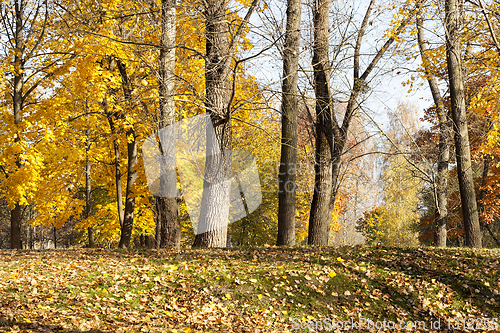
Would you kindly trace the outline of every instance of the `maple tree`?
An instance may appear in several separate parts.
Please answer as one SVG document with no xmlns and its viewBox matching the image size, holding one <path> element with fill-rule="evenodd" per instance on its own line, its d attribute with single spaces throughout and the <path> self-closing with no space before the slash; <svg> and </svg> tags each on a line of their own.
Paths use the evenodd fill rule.
<svg viewBox="0 0 500 333">
<path fill-rule="evenodd" d="M 2 71 L 1 77 L 4 81 L 2 88 L 5 92 L 2 108 L 3 115 L 2 144 L 2 195 L 7 199 L 11 212 L 11 248 L 22 248 L 21 237 L 21 226 L 23 207 L 32 202 L 39 185 L 40 173 L 43 168 L 43 157 L 40 153 L 36 144 L 44 137 L 43 125 L 39 127 L 35 122 L 33 114 L 35 105 L 46 97 L 41 91 L 52 88 L 52 83 L 49 79 L 67 70 L 66 62 L 72 55 L 72 49 L 62 50 L 67 45 L 59 34 L 59 20 L 52 14 L 53 2 L 46 0 L 32 1 L 17 0 L 0 2 L 1 37 L 6 43 L 1 55 Z M 52 48 L 52 52 L 45 51 Z"/>
</svg>

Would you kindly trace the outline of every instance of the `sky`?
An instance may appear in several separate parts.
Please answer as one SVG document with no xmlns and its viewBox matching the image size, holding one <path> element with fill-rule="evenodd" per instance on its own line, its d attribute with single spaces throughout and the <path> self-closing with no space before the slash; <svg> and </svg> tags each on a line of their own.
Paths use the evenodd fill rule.
<svg viewBox="0 0 500 333">
<path fill-rule="evenodd" d="M 409 101 L 418 105 L 422 117 L 423 109 L 429 107 L 433 104 L 432 99 L 427 83 L 420 79 L 416 73 L 412 72 L 419 65 L 419 58 L 408 61 L 400 59 L 393 60 L 389 59 L 381 60 L 379 64 L 379 71 L 386 74 L 375 76 L 376 70 L 371 75 L 372 80 L 370 84 L 371 92 L 363 105 L 366 110 L 370 110 L 373 117 L 384 129 L 388 121 L 386 114 L 388 109 L 395 110 L 400 101 Z M 266 52 L 260 57 L 252 60 L 245 64 L 246 70 L 259 79 L 261 83 L 279 92 L 281 88 L 280 78 L 282 77 L 282 59 L 275 46 Z M 263 23 L 264 14 L 269 18 L 271 14 L 255 13 L 250 23 L 259 28 L 250 37 L 255 46 L 247 55 L 252 55 L 261 51 L 264 45 L 268 45 L 272 34 L 279 35 L 279 28 L 269 27 L 269 23 Z M 365 47 L 361 53 L 373 53 L 374 49 L 379 47 L 385 40 L 381 37 L 388 26 L 388 15 L 381 15 L 377 18 L 373 15 L 374 23 L 365 38 Z M 310 64 L 311 51 L 308 45 L 309 26 L 311 18 L 310 10 L 307 5 L 303 5 L 302 14 L 303 23 L 302 32 L 303 38 L 301 47 L 302 51 L 301 67 L 307 71 Z M 344 69 L 340 71 L 334 83 L 341 90 L 347 91 L 347 84 L 352 84 L 352 60 L 348 59 L 344 63 Z M 286 4 L 279 0 L 268 2 L 269 7 L 273 12 L 273 19 L 280 25 L 283 18 Z M 367 0 L 362 0 L 350 5 L 355 13 L 355 21 L 361 22 L 367 4 Z M 412 76 L 416 77 L 415 88 L 412 92 L 408 93 L 408 87 L 401 84 Z M 364 55 L 361 59 L 361 72 L 366 68 L 368 59 L 373 57 Z M 397 62 L 404 63 L 404 69 L 391 71 L 390 69 L 397 66 Z M 332 17 L 339 19 L 340 15 L 333 13 Z M 335 22 L 331 22 L 333 30 Z M 334 36 L 331 44 L 335 43 Z M 311 89 L 308 94 L 313 94 Z M 395 72 L 401 72 L 396 76 Z"/>
</svg>

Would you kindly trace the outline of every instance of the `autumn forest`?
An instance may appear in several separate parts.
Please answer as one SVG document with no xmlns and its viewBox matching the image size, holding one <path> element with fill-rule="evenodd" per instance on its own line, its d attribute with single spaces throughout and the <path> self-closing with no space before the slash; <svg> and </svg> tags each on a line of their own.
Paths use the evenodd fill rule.
<svg viewBox="0 0 500 333">
<path fill-rule="evenodd" d="M 500 7 L 482 0 L 332 1 L 121 0 L 0 0 L 0 247 L 16 249 L 73 248 L 213 248 L 272 245 L 348 245 L 496 247 L 500 246 L 500 168 L 498 91 L 500 87 Z M 203 147 L 202 154 L 192 155 L 194 147 Z M 194 125 L 203 123 L 203 130 L 194 133 Z M 400 98 L 386 96 L 395 90 Z"/>
</svg>

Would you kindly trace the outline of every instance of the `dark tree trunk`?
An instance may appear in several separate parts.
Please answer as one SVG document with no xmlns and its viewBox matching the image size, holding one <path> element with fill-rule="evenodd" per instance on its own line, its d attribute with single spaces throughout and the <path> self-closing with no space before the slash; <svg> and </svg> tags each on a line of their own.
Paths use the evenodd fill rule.
<svg viewBox="0 0 500 333">
<path fill-rule="evenodd" d="M 316 150 L 315 177 L 315 185 L 309 224 L 309 235 L 308 240 L 310 244 L 327 245 L 329 229 L 336 197 L 340 186 L 338 182 L 341 168 L 341 160 L 344 150 L 350 124 L 359 107 L 357 101 L 358 96 L 364 88 L 366 80 L 385 53 L 395 40 L 395 36 L 399 35 L 409 22 L 409 18 L 402 21 L 392 37 L 388 39 L 375 55 L 360 77 L 360 56 L 362 41 L 376 0 L 371 0 L 358 33 L 354 51 L 353 84 L 341 127 L 331 107 L 325 111 L 325 90 L 328 86 L 328 74 L 315 73 L 315 88 L 320 94 L 319 106 L 315 109 L 321 113 L 317 120 L 318 124 L 328 121 L 324 126 L 318 125 L 316 129 L 320 129 Z M 315 38 L 320 38 L 315 44 L 315 55 L 318 60 L 313 60 L 316 68 L 322 71 L 328 70 L 323 64 L 328 64 L 328 55 L 324 56 L 325 40 L 325 14 L 324 4 L 320 2 L 316 6 L 315 15 Z M 331 178 L 330 171 L 326 170 L 327 165 L 331 165 Z M 326 121 L 323 117 L 330 118 Z M 326 162 L 329 157 L 331 162 Z M 325 194 L 326 190 L 331 191 Z"/>
<path fill-rule="evenodd" d="M 417 33 L 419 49 L 426 73 L 428 82 L 436 109 L 439 126 L 438 166 L 437 175 L 434 186 L 435 188 L 435 195 L 436 211 L 435 215 L 436 235 L 435 244 L 439 247 L 446 247 L 447 237 L 447 221 L 448 213 L 447 209 L 448 203 L 448 173 L 450 153 L 451 137 L 451 120 L 445 109 L 439 87 L 434 75 L 428 67 L 429 65 L 426 55 L 427 46 L 424 35 L 423 20 L 422 14 L 419 7 L 417 15 Z"/>
<path fill-rule="evenodd" d="M 359 31 L 354 52 L 353 85 L 341 126 L 340 127 L 332 105 L 329 89 L 328 60 L 328 5 L 323 1 L 316 3 L 314 18 L 315 35 L 313 67 L 315 65 L 315 90 L 317 98 L 316 105 L 317 118 L 316 127 L 317 131 L 316 138 L 315 184 L 309 223 L 308 243 L 318 245 L 328 245 L 330 225 L 336 197 L 339 187 L 338 181 L 342 156 L 347 138 L 348 131 L 351 121 L 358 109 L 357 98 L 364 86 L 365 81 L 385 52 L 394 41 L 394 37 L 389 38 L 383 46 L 377 53 L 365 71 L 360 78 L 360 53 L 362 41 L 375 1 L 371 0 Z M 403 28 L 398 27 L 397 35 Z M 405 20 L 402 25 L 406 24 Z"/>
<path fill-rule="evenodd" d="M 476 198 L 473 181 L 472 168 L 466 113 L 466 109 L 464 89 L 464 80 L 461 65 L 460 20 L 461 18 L 460 11 L 463 3 L 459 0 L 445 0 L 445 25 L 447 50 L 446 51 L 448 72 L 450 89 L 451 109 L 454 127 L 454 133 L 458 176 L 465 233 L 465 240 L 466 246 L 478 248 L 482 248 L 482 238 L 479 221 Z"/>
<path fill-rule="evenodd" d="M 333 182 L 332 174 L 333 159 L 332 161 L 334 143 L 332 102 L 329 87 L 330 74 L 329 61 L 329 9 L 331 4 L 331 0 L 318 0 L 314 2 L 313 14 L 314 34 L 313 58 L 312 62 L 314 74 L 314 85 L 316 101 L 316 136 L 315 159 L 315 185 L 311 212 L 309 221 L 308 244 L 317 245 L 328 245 L 330 225 L 333 209 L 331 202 L 331 198 Z"/>
<path fill-rule="evenodd" d="M 155 234 L 155 248 L 158 249 L 160 248 L 161 236 L 161 225 L 159 222 L 158 216 L 156 216 L 155 219 L 156 223 Z M 157 205 L 157 201 L 155 199 L 155 201 Z M 157 212 L 159 211 L 157 207 Z"/>
<path fill-rule="evenodd" d="M 480 224 L 484 226 L 498 246 L 500 246 L 500 242 L 491 229 L 489 223 L 482 218 L 485 208 L 484 202 L 486 195 L 486 190 L 485 188 L 487 184 L 490 164 L 490 156 L 486 155 L 483 158 L 483 169 L 481 181 L 481 188 L 478 199 L 478 209 L 480 221 Z M 490 130 L 492 126 L 492 124 L 490 121 Z"/>
<path fill-rule="evenodd" d="M 162 222 L 160 226 L 160 247 L 168 249 L 180 249 L 181 233 L 180 225 L 178 219 L 178 205 L 177 198 L 173 197 L 156 197 L 156 205 L 158 220 Z"/>
<path fill-rule="evenodd" d="M 14 71 L 13 94 L 13 110 L 15 131 L 19 131 L 18 125 L 22 120 L 21 114 L 23 106 L 24 71 L 24 67 L 23 52 L 25 47 L 23 37 L 24 13 L 25 1 L 15 1 L 15 32 L 14 39 L 16 50 L 14 58 L 14 67 L 17 69 Z M 17 203 L 11 211 L 11 249 L 22 249 L 21 234 L 21 217 L 22 206 Z M 15 157 L 17 168 L 22 168 L 20 156 Z M 14 142 L 16 143 L 20 141 L 19 137 L 21 133 L 17 133 Z"/>
<path fill-rule="evenodd" d="M 34 233 L 35 227 L 33 226 L 28 229 L 29 231 L 29 235 L 28 239 L 29 249 L 34 249 Z"/>
<path fill-rule="evenodd" d="M 295 245 L 295 214 L 297 151 L 297 130 L 298 98 L 297 93 L 298 89 L 297 85 L 298 79 L 298 64 L 300 49 L 301 0 L 287 0 L 287 17 L 284 48 L 282 53 L 283 63 L 282 104 L 281 110 L 282 120 L 281 154 L 278 181 L 278 226 L 277 245 Z"/>
<path fill-rule="evenodd" d="M 135 131 L 132 129 L 127 132 L 127 137 L 134 137 L 133 141 L 127 143 L 128 158 L 127 173 L 126 200 L 124 216 L 124 220 L 121 232 L 121 237 L 119 247 L 122 248 L 128 248 L 130 245 L 133 227 L 135 208 L 135 195 L 133 194 L 133 190 L 137 176 L 137 142 L 135 139 Z"/>
<path fill-rule="evenodd" d="M 92 209 L 91 210 L 92 200 L 92 196 L 91 173 L 91 162 L 88 156 L 90 149 L 90 129 L 87 130 L 86 155 L 85 180 L 85 197 L 86 201 L 84 215 L 84 220 L 90 217 Z M 88 247 L 91 248 L 95 247 L 94 238 L 93 227 L 87 227 L 88 237 Z"/>
<path fill-rule="evenodd" d="M 121 229 L 123 226 L 124 218 L 123 209 L 121 176 L 120 153 L 118 139 L 115 137 L 113 140 L 114 164 L 115 168 L 115 173 L 116 195 L 117 207 L 119 222 Z M 113 120 L 114 115 L 105 111 L 107 113 L 107 117 L 110 127 L 111 135 L 117 135 L 115 126 L 114 119 Z M 105 101 L 104 104 L 106 110 L 107 106 Z"/>
<path fill-rule="evenodd" d="M 161 27 L 159 65 L 159 101 L 160 113 L 159 117 L 158 130 L 172 124 L 176 121 L 175 104 L 174 98 L 175 90 L 175 64 L 176 4 L 175 0 L 161 0 Z M 176 170 L 161 170 L 166 175 L 160 179 L 160 185 L 161 191 L 170 195 L 163 197 L 159 196 L 155 197 L 156 202 L 158 230 L 158 239 L 160 248 L 175 249 L 180 249 L 181 231 L 178 216 L 179 205 L 176 197 L 177 187 L 177 180 Z M 162 154 L 170 154 L 169 158 L 175 161 L 176 157 L 175 144 L 174 149 L 167 152 L 160 146 L 160 150 Z"/>
<path fill-rule="evenodd" d="M 22 206 L 17 204 L 16 203 L 15 207 L 11 211 L 11 249 L 22 249 L 21 236 L 21 216 Z"/>
<path fill-rule="evenodd" d="M 58 248 L 57 247 L 57 235 L 56 230 L 57 230 L 54 226 L 53 229 L 53 233 L 54 249 Z"/>
<path fill-rule="evenodd" d="M 135 136 L 135 131 L 133 127 L 131 127 L 126 131 L 127 141 L 127 178 L 125 200 L 125 208 L 120 240 L 119 247 L 122 248 L 129 248 L 132 234 L 135 208 L 135 196 L 133 193 L 133 189 L 137 176 L 137 142 Z M 125 64 L 118 60 L 117 65 L 122 81 L 122 86 L 125 99 L 127 102 L 129 111 L 133 108 L 132 93 L 132 88 Z"/>
</svg>

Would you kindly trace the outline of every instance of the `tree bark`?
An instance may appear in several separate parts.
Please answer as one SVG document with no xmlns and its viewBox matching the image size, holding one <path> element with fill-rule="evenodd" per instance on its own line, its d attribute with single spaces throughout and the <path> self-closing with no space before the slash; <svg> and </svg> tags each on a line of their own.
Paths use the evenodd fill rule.
<svg viewBox="0 0 500 333">
<path fill-rule="evenodd" d="M 316 0 L 314 3 L 313 13 L 314 35 L 313 58 L 312 63 L 314 74 L 314 85 L 316 101 L 316 136 L 315 159 L 315 185 L 311 212 L 309 221 L 308 244 L 317 245 L 328 245 L 330 225 L 333 209 L 331 202 L 332 186 L 333 140 L 334 136 L 332 123 L 333 117 L 332 102 L 329 87 L 330 72 L 329 63 L 329 9 L 331 4 L 331 0 Z"/>
<path fill-rule="evenodd" d="M 316 150 L 315 177 L 315 185 L 309 223 L 309 232 L 308 243 L 318 245 L 328 245 L 328 233 L 336 198 L 340 185 L 338 181 L 341 168 L 341 161 L 347 139 L 348 132 L 350 124 L 358 109 L 357 98 L 364 88 L 368 77 L 385 53 L 395 40 L 395 36 L 399 35 L 411 19 L 409 18 L 404 19 L 375 55 L 360 77 L 360 60 L 362 41 L 376 0 L 371 0 L 366 12 L 358 34 L 354 50 L 353 85 L 342 122 L 341 127 L 330 105 L 330 112 L 324 112 L 324 97 L 320 95 L 319 108 L 320 116 L 317 121 L 322 122 L 329 121 L 325 126 L 320 126 L 319 139 Z M 324 44 L 325 27 L 323 22 L 321 29 L 315 31 L 315 38 L 321 30 L 320 36 L 324 40 L 319 43 L 315 43 L 315 52 L 321 51 L 320 45 Z M 315 73 L 315 78 L 317 77 L 327 83 L 327 75 Z M 322 90 L 327 89 L 324 82 L 320 88 L 321 80 L 314 84 Z M 331 178 L 325 167 L 331 164 Z M 319 65 L 324 59 L 318 59 L 315 66 L 320 69 Z M 322 140 L 321 135 L 332 135 Z M 327 156 L 331 161 L 326 163 Z M 328 129 L 331 122 L 332 130 Z M 325 120 L 321 117 L 331 117 Z M 328 70 L 323 66 L 322 71 Z M 328 146 L 324 141 L 328 140 Z M 325 21 L 324 17 L 321 22 Z"/>
<path fill-rule="evenodd" d="M 466 246 L 478 248 L 482 248 L 482 238 L 479 221 L 476 198 L 473 181 L 471 156 L 466 115 L 466 109 L 464 89 L 464 80 L 461 65 L 460 20 L 460 12 L 463 1 L 457 0 L 445 0 L 445 25 L 447 50 L 446 51 L 448 72 L 450 89 L 451 109 L 455 134 L 455 145 L 457 164 L 457 169 L 464 222 L 465 236 Z"/>
<path fill-rule="evenodd" d="M 176 0 L 161 0 L 161 27 L 159 65 L 159 101 L 160 113 L 158 126 L 158 130 L 172 124 L 176 121 L 175 103 L 174 99 L 175 89 L 175 47 L 176 25 Z M 164 175 L 160 181 L 160 187 L 163 193 L 166 192 L 171 195 L 164 197 L 156 196 L 157 223 L 159 223 L 159 240 L 161 248 L 176 249 L 180 249 L 181 230 L 178 218 L 178 213 L 179 205 L 176 197 L 177 187 L 177 177 L 175 168 L 171 170 L 161 170 Z M 160 150 L 162 154 L 170 154 L 169 159 L 176 160 L 175 144 L 174 150 L 166 152 L 161 146 Z"/>
<path fill-rule="evenodd" d="M 20 129 L 17 127 L 22 120 L 23 97 L 24 79 L 24 66 L 23 53 L 25 47 L 23 37 L 24 13 L 25 5 L 24 1 L 14 1 L 15 11 L 15 45 L 16 51 L 14 57 L 13 107 L 14 123 L 16 133 Z M 17 202 L 11 212 L 11 249 L 22 249 L 21 232 L 22 206 Z M 16 164 L 17 168 L 21 168 L 22 166 L 19 154 L 16 157 Z M 20 133 L 17 133 L 13 142 L 18 143 L 20 140 Z"/>
<path fill-rule="evenodd" d="M 127 157 L 128 161 L 127 168 L 127 178 L 125 207 L 123 224 L 121 232 L 121 237 L 119 247 L 122 248 L 129 248 L 131 239 L 133 227 L 135 208 L 135 198 L 133 191 L 137 177 L 137 142 L 135 139 L 135 132 L 132 128 L 127 131 L 127 137 L 131 137 L 133 138 L 132 142 L 127 142 Z"/>
<path fill-rule="evenodd" d="M 301 1 L 297 0 L 287 0 L 287 9 L 286 14 L 287 18 L 286 27 L 284 48 L 282 53 L 283 63 L 282 104 L 281 110 L 282 116 L 281 154 L 278 181 L 278 224 L 277 245 L 295 245 L 295 214 L 297 151 L 297 130 L 298 98 L 297 94 L 298 70 L 298 64 L 300 48 Z"/>
<path fill-rule="evenodd" d="M 90 138 L 90 128 L 88 128 L 86 132 L 86 154 L 85 177 L 85 198 L 86 202 L 85 207 L 84 214 L 83 218 L 85 219 L 89 218 L 92 212 L 92 195 L 91 172 L 91 162 L 89 158 L 89 154 L 91 145 Z M 95 247 L 94 238 L 93 227 L 87 227 L 88 237 L 88 247 L 91 248 Z M 88 120 L 89 115 L 87 112 L 87 125 L 89 125 Z"/>
<path fill-rule="evenodd" d="M 258 3 L 258 0 L 253 1 L 244 18 L 230 42 L 228 38 L 228 22 L 226 18 L 228 3 L 224 0 L 210 0 L 204 2 L 204 8 L 206 39 L 205 74 L 205 107 L 212 123 L 213 131 L 207 127 L 206 136 L 206 158 L 203 189 L 197 233 L 193 246 L 198 247 L 226 247 L 227 241 L 227 226 L 229 218 L 229 200 L 230 180 L 232 176 L 232 158 L 231 154 L 232 142 L 231 111 L 231 103 L 229 81 L 230 66 L 240 37 Z"/>
<path fill-rule="evenodd" d="M 129 248 L 131 239 L 133 227 L 135 207 L 135 197 L 133 194 L 133 189 L 137 176 L 137 171 L 136 167 L 137 163 L 137 144 L 134 127 L 130 126 L 126 131 L 127 141 L 127 178 L 125 200 L 125 208 L 120 240 L 119 247 L 122 248 Z M 118 59 L 117 61 L 117 65 L 122 81 L 122 86 L 125 99 L 128 105 L 128 110 L 133 110 L 132 89 L 130 79 L 128 76 L 126 65 Z"/>
<path fill-rule="evenodd" d="M 116 136 L 113 140 L 113 149 L 114 157 L 115 173 L 116 195 L 118 216 L 119 220 L 120 227 L 124 226 L 123 225 L 124 218 L 123 209 L 122 192 L 121 178 L 122 174 L 121 171 L 120 158 L 120 154 L 118 138 Z M 104 104 L 105 112 L 107 115 L 108 122 L 110 126 L 111 135 L 116 135 L 116 129 L 113 117 L 113 114 L 107 112 L 107 106 L 105 101 Z"/>
<path fill-rule="evenodd" d="M 482 218 L 485 208 L 484 201 L 486 196 L 486 192 L 485 187 L 487 185 L 489 169 L 490 165 L 490 156 L 486 155 L 483 158 L 483 168 L 481 180 L 481 189 L 479 193 L 478 202 L 478 208 L 480 223 L 486 228 L 490 235 L 497 244 L 497 246 L 500 246 L 500 242 L 491 229 L 488 222 Z M 490 128 L 491 130 L 492 124 L 490 120 Z"/>
<path fill-rule="evenodd" d="M 437 247 L 446 247 L 447 237 L 447 221 L 448 213 L 447 209 L 448 203 L 448 173 L 450 153 L 451 135 L 451 121 L 449 116 L 445 109 L 441 94 L 435 77 L 431 70 L 428 68 L 429 64 L 426 55 L 427 47 L 424 35 L 422 11 L 419 4 L 419 11 L 417 14 L 417 35 L 419 48 L 428 82 L 436 109 L 437 117 L 438 115 L 439 131 L 438 160 L 438 165 L 437 176 L 435 182 L 435 196 L 436 210 L 435 214 L 436 236 L 435 242 Z"/>
<path fill-rule="evenodd" d="M 161 224 L 158 222 L 159 220 L 157 215 L 155 218 L 156 225 L 155 232 L 155 247 L 156 249 L 160 249 L 161 235 Z M 156 205 L 156 201 L 155 199 L 155 203 Z M 158 209 L 157 210 L 158 212 Z"/>
<path fill-rule="evenodd" d="M 357 98 L 363 86 L 364 81 L 385 51 L 386 44 L 376 55 L 361 78 L 359 78 L 360 66 L 360 54 L 361 44 L 375 0 L 371 0 L 359 31 L 354 52 L 354 69 L 353 74 L 354 82 L 348 102 L 342 126 L 340 128 L 332 106 L 329 88 L 328 29 L 328 18 L 329 2 L 323 0 L 315 4 L 314 13 L 314 52 L 313 61 L 315 81 L 316 105 L 316 142 L 315 165 L 315 184 L 310 213 L 308 243 L 316 245 L 328 245 L 330 226 L 336 195 L 338 191 L 338 179 L 340 171 L 341 159 L 347 137 L 348 129 L 352 118 L 357 109 Z"/>
<path fill-rule="evenodd" d="M 229 215 L 229 185 L 228 181 L 231 177 L 231 157 L 230 150 L 232 146 L 232 132 L 230 116 L 228 106 L 230 98 L 229 91 L 228 63 L 225 58 L 229 56 L 229 48 L 227 24 L 224 20 L 228 3 L 224 0 L 212 0 L 207 2 L 204 10 L 206 25 L 206 54 L 205 67 L 206 97 L 205 106 L 212 122 L 214 132 L 207 130 L 206 159 L 203 190 L 197 234 L 193 246 L 198 247 L 226 247 L 227 235 L 227 227 Z"/>
<path fill-rule="evenodd" d="M 85 170 L 86 175 L 86 191 L 85 189 L 86 196 L 86 200 L 85 213 L 84 218 L 86 219 L 90 217 L 91 213 L 92 196 L 91 181 L 91 163 L 87 156 L 86 171 Z M 93 227 L 88 227 L 87 232 L 88 230 L 88 247 L 91 248 L 95 247 L 93 229 Z"/>
</svg>

